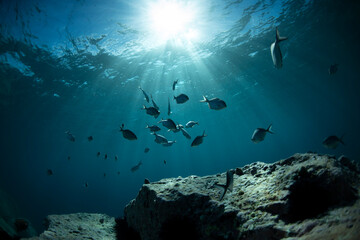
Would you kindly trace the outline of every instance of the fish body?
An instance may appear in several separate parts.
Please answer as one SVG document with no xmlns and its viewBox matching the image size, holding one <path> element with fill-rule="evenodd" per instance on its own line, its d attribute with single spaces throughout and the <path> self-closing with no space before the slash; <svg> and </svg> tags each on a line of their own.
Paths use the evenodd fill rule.
<svg viewBox="0 0 360 240">
<path fill-rule="evenodd" d="M 88 139 L 89 142 L 93 140 L 93 136 L 89 136 Z"/>
<path fill-rule="evenodd" d="M 231 191 L 233 190 L 233 179 L 234 171 L 232 170 L 228 170 L 226 173 L 226 181 L 225 185 L 217 184 L 215 184 L 215 186 L 221 188 L 223 191 L 221 195 L 219 200 L 221 201 L 224 197 L 226 193 L 228 190 Z"/>
<path fill-rule="evenodd" d="M 336 149 L 338 147 L 339 143 L 343 144 L 344 146 L 345 144 L 342 139 L 343 137 L 343 136 L 340 138 L 336 137 L 338 136 L 332 135 L 334 136 L 330 136 L 324 139 L 323 143 L 322 141 L 323 146 L 329 149 Z"/>
<path fill-rule="evenodd" d="M 338 70 L 338 64 L 333 64 L 331 65 L 330 65 L 329 69 L 328 72 L 329 70 L 329 75 L 331 75 L 335 74 Z"/>
<path fill-rule="evenodd" d="M 100 156 L 100 152 L 98 152 L 97 155 L 98 158 Z"/>
<path fill-rule="evenodd" d="M 171 110 L 170 101 L 168 97 L 168 115 L 172 114 L 171 113 Z"/>
<path fill-rule="evenodd" d="M 153 106 L 155 109 L 159 110 L 159 108 L 153 99 L 152 95 L 151 94 L 151 98 Z"/>
<path fill-rule="evenodd" d="M 144 153 L 148 153 L 150 149 L 147 147 L 144 149 Z"/>
<path fill-rule="evenodd" d="M 271 54 L 274 66 L 278 69 L 282 68 L 283 64 L 282 54 L 280 48 L 279 42 L 289 39 L 286 37 L 280 37 L 279 32 L 277 27 L 276 29 L 276 37 L 275 42 L 272 43 L 270 48 L 271 52 Z"/>
<path fill-rule="evenodd" d="M 189 97 L 185 94 L 181 94 L 177 96 L 174 96 L 175 101 L 176 99 L 177 104 L 182 104 L 188 101 L 189 99 Z"/>
<path fill-rule="evenodd" d="M 131 172 L 134 172 L 138 170 L 142 164 L 142 161 L 139 162 L 139 163 L 131 168 Z"/>
<path fill-rule="evenodd" d="M 176 131 L 177 130 L 177 126 L 173 120 L 169 118 L 170 119 L 167 119 L 163 120 L 163 119 L 157 123 L 162 123 L 162 125 L 172 131 Z"/>
<path fill-rule="evenodd" d="M 50 176 L 54 175 L 53 174 L 53 171 L 50 169 L 47 170 L 47 175 Z"/>
<path fill-rule="evenodd" d="M 176 143 L 175 139 L 174 141 L 169 141 L 166 143 L 161 144 L 165 147 L 167 147 L 171 146 L 175 143 Z"/>
<path fill-rule="evenodd" d="M 137 140 L 137 136 L 131 131 L 127 129 L 124 129 L 124 124 L 122 124 L 121 128 L 120 126 L 120 130 L 122 133 L 124 138 L 130 140 Z"/>
<path fill-rule="evenodd" d="M 215 110 L 220 110 L 226 108 L 227 106 L 225 102 L 226 101 L 220 100 L 222 99 L 216 98 L 208 99 L 207 97 L 203 96 L 203 100 L 200 100 L 200 102 L 204 102 L 208 103 L 209 108 Z"/>
<path fill-rule="evenodd" d="M 75 142 L 75 136 L 69 131 L 64 132 L 67 134 L 68 141 L 69 140 L 73 142 Z"/>
<path fill-rule="evenodd" d="M 168 142 L 168 141 L 164 136 L 160 135 L 159 135 L 154 132 L 154 133 L 151 134 L 155 135 L 155 139 L 154 141 L 159 144 L 163 144 Z"/>
<path fill-rule="evenodd" d="M 175 90 L 176 84 L 178 83 L 178 79 L 174 81 L 172 86 L 172 90 Z"/>
<path fill-rule="evenodd" d="M 152 126 L 147 125 L 146 128 L 150 128 L 148 129 L 152 132 L 157 132 L 161 130 L 161 128 L 159 128 L 159 127 L 155 125 L 150 125 Z"/>
<path fill-rule="evenodd" d="M 199 123 L 195 121 L 188 121 L 190 122 L 186 123 L 185 127 L 187 128 L 191 128 L 196 125 L 199 125 Z"/>
<path fill-rule="evenodd" d="M 197 136 L 193 141 L 191 145 L 191 147 L 197 146 L 203 143 L 203 138 L 207 136 L 205 133 L 205 129 L 203 133 L 201 136 Z"/>
<path fill-rule="evenodd" d="M 105 154 L 104 157 L 105 161 L 107 158 L 107 154 Z"/>
<path fill-rule="evenodd" d="M 145 109 L 147 114 L 152 116 L 156 119 L 160 114 L 160 111 L 154 107 L 147 107 L 144 105 L 142 109 L 143 109 L 144 111 Z"/>
<path fill-rule="evenodd" d="M 182 133 L 187 139 L 191 139 L 191 137 L 189 133 L 182 127 L 180 129 Z"/>
<path fill-rule="evenodd" d="M 116 154 L 114 158 L 115 160 L 116 162 L 118 160 L 118 156 Z"/>
<path fill-rule="evenodd" d="M 72 158 L 69 156 L 68 155 L 67 160 L 70 160 Z"/>
<path fill-rule="evenodd" d="M 144 95 L 147 102 L 149 103 L 149 99 L 150 101 L 149 97 L 145 91 L 139 86 L 139 89 L 143 92 L 143 96 Z"/>
<path fill-rule="evenodd" d="M 261 128 L 257 128 L 254 132 L 251 139 L 254 143 L 258 143 L 264 140 L 264 139 L 266 135 L 266 133 L 270 133 L 273 134 L 272 130 L 271 132 L 272 125 L 271 123 L 267 129 Z"/>
</svg>

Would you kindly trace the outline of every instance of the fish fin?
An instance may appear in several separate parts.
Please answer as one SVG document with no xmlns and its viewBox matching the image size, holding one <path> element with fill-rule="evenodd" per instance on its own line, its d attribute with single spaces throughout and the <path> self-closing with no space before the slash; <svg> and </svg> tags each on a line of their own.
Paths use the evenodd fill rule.
<svg viewBox="0 0 360 240">
<path fill-rule="evenodd" d="M 200 100 L 200 102 L 208 102 L 208 99 L 204 96 L 203 95 L 203 100 Z"/>
<path fill-rule="evenodd" d="M 274 134 L 274 132 L 272 130 L 272 124 L 270 124 L 266 131 L 272 134 Z"/>
<path fill-rule="evenodd" d="M 276 42 L 280 42 L 288 39 L 288 37 L 281 37 L 279 33 L 278 28 L 276 28 Z"/>
<path fill-rule="evenodd" d="M 142 110 L 146 109 L 146 106 L 144 104 Z"/>
<path fill-rule="evenodd" d="M 201 136 L 206 137 L 207 135 L 205 133 L 205 129 L 203 132 L 203 135 Z"/>
<path fill-rule="evenodd" d="M 221 197 L 220 195 L 219 201 L 221 201 L 224 197 L 226 193 L 226 189 L 227 190 L 225 185 L 215 184 L 214 183 L 215 188 L 216 186 L 217 188 L 222 190 Z"/>
</svg>

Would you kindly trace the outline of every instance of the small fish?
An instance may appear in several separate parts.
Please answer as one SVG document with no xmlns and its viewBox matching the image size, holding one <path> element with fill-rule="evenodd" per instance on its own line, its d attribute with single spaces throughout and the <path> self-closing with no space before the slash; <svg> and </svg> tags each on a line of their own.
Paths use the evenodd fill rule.
<svg viewBox="0 0 360 240">
<path fill-rule="evenodd" d="M 47 174 L 48 176 L 52 176 L 53 175 L 53 171 L 51 169 L 47 169 Z"/>
<path fill-rule="evenodd" d="M 119 172 L 118 170 L 117 175 L 120 175 L 120 171 Z"/>
<path fill-rule="evenodd" d="M 182 127 L 179 129 L 181 130 L 183 135 L 188 139 L 191 139 L 191 137 L 189 133 Z"/>
<path fill-rule="evenodd" d="M 105 161 L 107 158 L 107 154 L 105 154 L 104 157 Z"/>
<path fill-rule="evenodd" d="M 177 82 L 178 84 L 178 79 L 177 79 L 173 82 L 172 89 L 174 92 Z"/>
<path fill-rule="evenodd" d="M 121 128 L 120 126 L 120 130 L 122 133 L 124 138 L 130 140 L 137 140 L 137 138 L 135 134 L 131 131 L 127 129 L 122 129 L 124 128 L 124 124 L 122 124 Z"/>
<path fill-rule="evenodd" d="M 154 101 L 152 96 L 151 94 L 151 98 L 153 106 L 155 109 L 159 110 L 159 108 L 155 102 Z"/>
<path fill-rule="evenodd" d="M 271 54 L 274 66 L 278 69 L 282 68 L 283 63 L 282 54 L 280 48 L 279 42 L 289 39 L 286 37 L 280 37 L 279 32 L 277 27 L 276 29 L 276 38 L 275 42 L 272 43 L 270 48 L 271 52 Z"/>
<path fill-rule="evenodd" d="M 67 131 L 65 132 L 67 135 L 67 137 L 70 141 L 75 142 L 75 136 L 71 133 L 69 132 L 71 131 Z"/>
<path fill-rule="evenodd" d="M 220 100 L 222 99 L 216 98 L 208 99 L 207 97 L 203 96 L 203 100 L 200 100 L 200 102 L 204 102 L 208 103 L 209 108 L 215 110 L 220 110 L 226 108 L 227 106 L 225 102 L 226 101 Z"/>
<path fill-rule="evenodd" d="M 116 154 L 114 158 L 115 158 L 115 162 L 116 161 L 118 160 L 118 156 Z"/>
<path fill-rule="evenodd" d="M 189 97 L 185 94 L 181 94 L 177 96 L 174 96 L 175 101 L 176 99 L 177 104 L 182 104 L 188 101 L 189 99 Z"/>
<path fill-rule="evenodd" d="M 149 103 L 149 97 L 145 91 L 139 86 L 139 88 L 143 93 L 147 102 Z"/>
<path fill-rule="evenodd" d="M 100 152 L 97 152 L 97 157 L 101 156 L 100 155 Z"/>
<path fill-rule="evenodd" d="M 165 166 L 167 162 L 166 161 L 166 160 L 163 161 L 164 163 Z"/>
<path fill-rule="evenodd" d="M 142 164 L 142 161 L 139 162 L 139 163 L 131 168 L 131 172 L 134 172 L 138 170 Z"/>
<path fill-rule="evenodd" d="M 106 173 L 103 173 L 103 177 L 106 178 Z"/>
<path fill-rule="evenodd" d="M 217 184 L 215 184 L 215 186 L 221 188 L 223 191 L 220 197 L 219 201 L 221 201 L 224 197 L 227 191 L 227 190 L 232 191 L 233 189 L 233 180 L 234 170 L 228 170 L 226 173 L 226 181 L 225 185 Z"/>
<path fill-rule="evenodd" d="M 338 147 L 339 143 L 343 144 L 344 146 L 345 144 L 342 139 L 343 139 L 344 135 L 340 138 L 336 137 L 338 136 L 333 135 L 331 136 L 330 136 L 324 139 L 323 143 L 322 141 L 323 146 L 329 149 L 336 149 Z"/>
<path fill-rule="evenodd" d="M 89 142 L 93 140 L 93 136 L 89 136 L 88 139 Z"/>
<path fill-rule="evenodd" d="M 171 146 L 175 143 L 176 143 L 175 139 L 174 141 L 168 141 L 167 143 L 163 143 L 162 146 L 167 147 Z"/>
<path fill-rule="evenodd" d="M 258 143 L 264 140 L 264 139 L 266 135 L 266 133 L 270 133 L 273 134 L 275 133 L 271 131 L 272 129 L 271 130 L 272 126 L 272 125 L 271 123 L 267 129 L 261 128 L 257 128 L 254 132 L 252 136 L 251 141 L 255 142 L 253 143 Z"/>
<path fill-rule="evenodd" d="M 205 129 L 203 133 L 201 136 L 197 136 L 193 141 L 191 145 L 191 147 L 197 146 L 203 143 L 203 138 L 207 136 L 205 133 Z"/>
<path fill-rule="evenodd" d="M 148 153 L 150 149 L 147 147 L 144 149 L 144 153 Z"/>
<path fill-rule="evenodd" d="M 152 116 L 156 119 L 160 114 L 160 111 L 158 110 L 154 107 L 146 107 L 144 104 L 142 109 L 143 109 L 144 111 L 145 109 L 147 114 Z"/>
<path fill-rule="evenodd" d="M 171 111 L 170 101 L 168 97 L 168 114 L 170 117 Z"/>
<path fill-rule="evenodd" d="M 177 126 L 174 121 L 169 118 L 170 119 L 160 119 L 162 120 L 157 123 L 162 123 L 162 125 L 172 131 L 173 131 L 177 130 Z"/>
<path fill-rule="evenodd" d="M 67 160 L 70 160 L 72 158 L 69 156 L 68 155 Z"/>
<path fill-rule="evenodd" d="M 88 183 L 86 181 L 84 184 L 85 189 L 86 188 L 88 188 Z"/>
<path fill-rule="evenodd" d="M 328 70 L 329 74 L 330 75 L 331 75 L 335 74 L 338 70 L 338 64 L 333 64 L 331 65 L 330 66 Z"/>
<path fill-rule="evenodd" d="M 157 132 L 161 130 L 161 128 L 159 128 L 159 127 L 155 125 L 150 125 L 152 126 L 147 125 L 146 128 L 150 128 L 148 129 L 152 132 Z"/>
<path fill-rule="evenodd" d="M 164 136 L 156 134 L 157 133 L 153 133 L 151 134 L 155 135 L 155 139 L 154 141 L 159 144 L 167 143 L 168 141 Z"/>
<path fill-rule="evenodd" d="M 186 123 L 185 127 L 187 128 L 191 128 L 196 125 L 199 125 L 199 123 L 195 121 L 188 121 L 190 122 Z"/>
</svg>

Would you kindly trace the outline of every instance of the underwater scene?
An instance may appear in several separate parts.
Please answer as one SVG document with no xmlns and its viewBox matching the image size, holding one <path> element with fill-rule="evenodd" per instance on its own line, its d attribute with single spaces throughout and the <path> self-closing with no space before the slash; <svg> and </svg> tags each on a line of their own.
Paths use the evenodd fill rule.
<svg viewBox="0 0 360 240">
<path fill-rule="evenodd" d="M 360 1 L 315 0 L 117 0 L 101 1 L 97 0 L 55 1 L 1 0 L 0 5 L 0 122 L 1 133 L 0 190 L 1 198 L 0 215 L 21 217 L 29 220 L 39 234 L 44 230 L 43 220 L 47 215 L 82 212 L 102 213 L 121 218 L 125 206 L 136 197 L 146 178 L 150 183 L 165 178 L 194 175 L 203 176 L 220 173 L 258 161 L 271 163 L 298 153 L 310 152 L 340 156 L 344 155 L 358 162 L 360 153 L 359 141 L 360 129 L 360 95 L 359 66 L 360 40 L 359 23 Z"/>
</svg>

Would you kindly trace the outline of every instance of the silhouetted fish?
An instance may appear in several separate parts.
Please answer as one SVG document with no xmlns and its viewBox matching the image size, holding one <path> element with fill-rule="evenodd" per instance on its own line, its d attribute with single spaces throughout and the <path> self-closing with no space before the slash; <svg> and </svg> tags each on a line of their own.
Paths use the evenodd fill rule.
<svg viewBox="0 0 360 240">
<path fill-rule="evenodd" d="M 168 115 L 172 114 L 171 113 L 171 110 L 170 101 L 168 97 Z"/>
<path fill-rule="evenodd" d="M 53 175 L 53 171 L 51 169 L 47 169 L 47 174 L 48 176 L 52 176 Z"/>
<path fill-rule="evenodd" d="M 203 96 L 203 100 L 200 100 L 200 102 L 204 102 L 208 103 L 209 108 L 215 110 L 220 110 L 226 108 L 227 106 L 225 102 L 226 101 L 220 100 L 222 99 L 216 98 L 208 99 L 207 97 Z"/>
<path fill-rule="evenodd" d="M 67 135 L 67 137 L 70 141 L 75 142 L 75 136 L 71 133 L 69 132 L 71 131 L 67 131 L 65 132 Z"/>
<path fill-rule="evenodd" d="M 138 170 L 142 164 L 142 161 L 139 162 L 139 163 L 131 168 L 131 172 L 134 172 Z"/>
<path fill-rule="evenodd" d="M 187 128 L 191 128 L 196 125 L 199 125 L 199 123 L 195 121 L 188 121 L 190 122 L 186 123 L 185 127 Z"/>
<path fill-rule="evenodd" d="M 261 128 L 257 128 L 254 132 L 251 139 L 254 143 L 258 143 L 264 140 L 264 139 L 266 135 L 266 133 L 270 133 L 273 134 L 275 133 L 271 131 L 272 125 L 271 123 L 267 129 Z"/>
<path fill-rule="evenodd" d="M 162 125 L 172 131 L 178 130 L 177 129 L 177 127 L 174 121 L 173 120 L 169 118 L 170 119 L 160 119 L 162 120 L 157 123 L 162 123 Z"/>
<path fill-rule="evenodd" d="M 143 109 L 144 111 L 145 109 L 147 114 L 152 116 L 156 119 L 160 114 L 160 111 L 158 110 L 154 107 L 147 107 L 144 105 L 142 109 Z"/>
<path fill-rule="evenodd" d="M 338 70 L 338 64 L 332 64 L 331 66 L 330 64 L 329 70 L 328 70 L 330 75 L 331 75 L 335 74 Z"/>
<path fill-rule="evenodd" d="M 149 103 L 149 97 L 145 91 L 139 86 L 139 88 L 143 93 L 147 102 Z"/>
<path fill-rule="evenodd" d="M 144 149 L 144 153 L 148 153 L 150 149 L 147 147 Z"/>
<path fill-rule="evenodd" d="M 124 138 L 130 140 L 137 140 L 137 138 L 135 134 L 131 131 L 127 129 L 122 129 L 124 128 L 124 124 L 122 124 L 121 128 L 120 126 L 120 130 L 122 133 Z"/>
<path fill-rule="evenodd" d="M 336 149 L 339 144 L 340 143 L 344 145 L 345 145 L 345 144 L 342 139 L 343 139 L 344 135 L 340 138 L 336 137 L 338 136 L 332 135 L 334 136 L 330 136 L 324 139 L 324 141 L 322 143 L 324 147 L 331 149 Z"/>
<path fill-rule="evenodd" d="M 276 38 L 275 42 L 272 43 L 270 48 L 271 52 L 271 54 L 274 66 L 275 66 L 275 68 L 279 69 L 282 67 L 283 63 L 282 55 L 279 44 L 280 42 L 289 39 L 286 37 L 280 37 L 279 32 L 277 27 L 276 30 Z"/>
<path fill-rule="evenodd" d="M 205 131 L 204 129 L 203 135 L 199 136 L 196 137 L 193 141 L 191 145 L 191 147 L 197 146 L 203 143 L 203 138 L 207 136 L 205 133 Z"/>
<path fill-rule="evenodd" d="M 93 140 L 93 136 L 89 136 L 88 139 L 89 142 Z"/>
<path fill-rule="evenodd" d="M 155 102 L 154 101 L 152 96 L 151 94 L 151 98 L 153 106 L 155 109 L 159 110 L 159 108 Z"/>
<path fill-rule="evenodd" d="M 177 104 L 182 104 L 188 101 L 189 99 L 189 97 L 185 94 L 181 94 L 177 96 L 174 96 L 175 101 L 176 99 Z"/>
<path fill-rule="evenodd" d="M 167 143 L 168 141 L 164 136 L 160 135 L 159 135 L 154 132 L 154 133 L 151 134 L 155 135 L 155 139 L 154 141 L 159 144 Z"/>
<path fill-rule="evenodd" d="M 150 128 L 148 129 L 152 132 L 157 132 L 161 130 L 161 128 L 159 128 L 159 127 L 155 125 L 150 125 L 152 126 L 147 125 L 146 128 Z"/>
<path fill-rule="evenodd" d="M 178 79 L 174 81 L 172 86 L 172 90 L 175 90 L 176 84 L 178 83 Z"/>
</svg>

